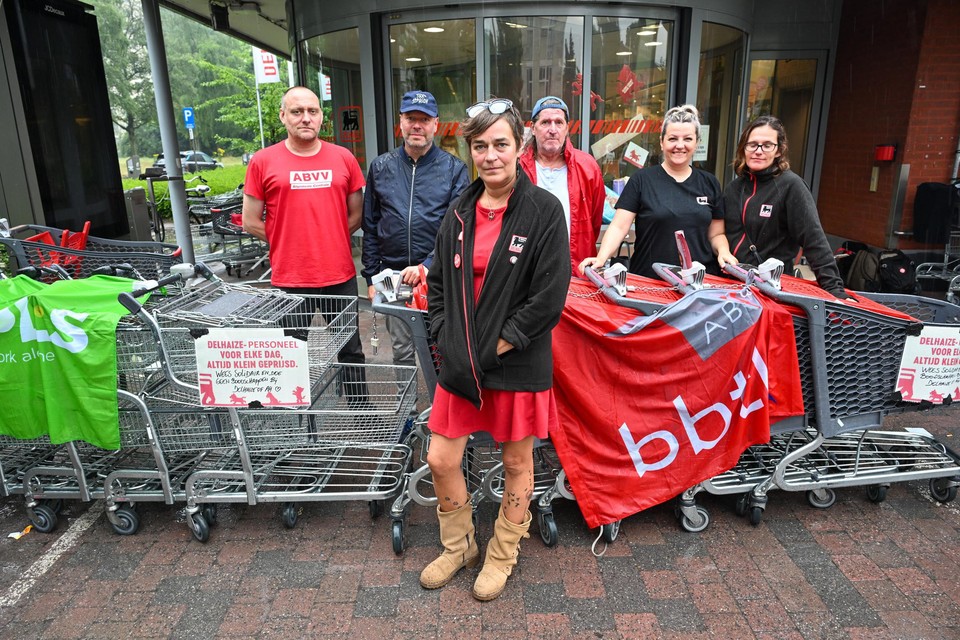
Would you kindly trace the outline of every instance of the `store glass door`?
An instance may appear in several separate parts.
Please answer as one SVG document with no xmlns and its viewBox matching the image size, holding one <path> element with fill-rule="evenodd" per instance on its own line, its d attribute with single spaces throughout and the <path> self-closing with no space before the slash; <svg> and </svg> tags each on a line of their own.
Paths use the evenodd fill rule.
<svg viewBox="0 0 960 640">
<path fill-rule="evenodd" d="M 782 120 L 788 136 L 789 148 L 788 158 L 793 171 L 804 178 L 808 184 L 813 184 L 813 164 L 811 160 L 815 155 L 818 116 L 820 111 L 822 79 L 824 68 L 822 57 L 810 52 L 794 55 L 782 52 L 774 53 L 756 52 L 751 56 L 748 94 L 745 103 L 744 126 L 760 115 L 772 115 Z"/>
</svg>

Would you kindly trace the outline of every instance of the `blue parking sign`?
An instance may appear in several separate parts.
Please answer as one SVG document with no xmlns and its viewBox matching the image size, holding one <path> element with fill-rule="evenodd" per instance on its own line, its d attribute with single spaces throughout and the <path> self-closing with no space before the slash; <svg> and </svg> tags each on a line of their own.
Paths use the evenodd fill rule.
<svg viewBox="0 0 960 640">
<path fill-rule="evenodd" d="M 183 107 L 183 116 L 186 129 L 195 129 L 194 112 L 192 107 Z"/>
</svg>

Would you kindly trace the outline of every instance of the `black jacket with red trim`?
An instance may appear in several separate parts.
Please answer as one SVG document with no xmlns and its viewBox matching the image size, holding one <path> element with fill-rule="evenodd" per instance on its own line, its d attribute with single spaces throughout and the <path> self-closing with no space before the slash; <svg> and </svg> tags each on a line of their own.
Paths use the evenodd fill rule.
<svg viewBox="0 0 960 640">
<path fill-rule="evenodd" d="M 783 261 L 786 274 L 792 274 L 795 258 L 801 248 L 815 274 L 820 287 L 834 295 L 844 295 L 843 283 L 828 241 L 822 228 L 814 199 L 803 180 L 789 169 L 776 176 L 771 168 L 764 171 L 737 177 L 724 189 L 725 229 L 731 252 L 739 261 L 751 264 L 772 257 Z"/>
<path fill-rule="evenodd" d="M 448 391 L 464 397 L 479 407 L 481 403 L 481 388 L 537 392 L 552 387 L 553 364 L 551 330 L 559 321 L 571 275 L 570 252 L 562 206 L 553 195 L 533 185 L 522 171 L 518 171 L 516 186 L 503 215 L 502 229 L 493 249 L 478 300 L 473 302 L 473 256 L 476 204 L 485 187 L 480 179 L 474 181 L 453 204 L 445 216 L 437 237 L 434 261 L 427 278 L 430 330 L 443 358 L 438 383 Z M 515 347 L 501 356 L 495 354 L 500 337 Z"/>
</svg>

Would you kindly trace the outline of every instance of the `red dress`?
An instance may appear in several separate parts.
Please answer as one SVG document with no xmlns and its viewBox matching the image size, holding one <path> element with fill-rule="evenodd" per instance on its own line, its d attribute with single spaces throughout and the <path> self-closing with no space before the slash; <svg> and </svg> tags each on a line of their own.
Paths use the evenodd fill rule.
<svg viewBox="0 0 960 640">
<path fill-rule="evenodd" d="M 558 423 L 553 389 L 537 392 L 508 391 L 485 388 L 481 390 L 481 406 L 479 410 L 468 400 L 437 386 L 428 426 L 432 432 L 451 438 L 456 438 L 479 431 L 486 431 L 497 442 L 519 441 L 531 435 L 544 440 Z M 488 262 L 501 229 L 505 207 L 491 211 L 484 209 L 484 215 L 475 215 L 476 222 L 473 267 L 474 300 L 478 300 Z"/>
</svg>

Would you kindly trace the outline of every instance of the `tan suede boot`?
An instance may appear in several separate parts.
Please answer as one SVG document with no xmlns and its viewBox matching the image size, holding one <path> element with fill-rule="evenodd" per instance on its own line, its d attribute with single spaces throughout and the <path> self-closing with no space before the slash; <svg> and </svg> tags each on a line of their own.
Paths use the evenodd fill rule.
<svg viewBox="0 0 960 640">
<path fill-rule="evenodd" d="M 472 506 L 469 502 L 458 509 L 448 512 L 437 510 L 440 532 L 440 538 L 445 550 L 440 556 L 423 569 L 420 576 L 420 585 L 427 589 L 435 589 L 446 585 L 462 567 L 474 568 L 479 562 L 479 549 L 476 543 L 472 514 Z"/>
<path fill-rule="evenodd" d="M 475 582 L 473 589 L 473 595 L 477 600 L 486 601 L 495 599 L 503 592 L 508 578 L 517 562 L 520 538 L 529 538 L 528 530 L 532 520 L 531 511 L 526 512 L 523 524 L 518 525 L 511 522 L 504 517 L 502 506 L 494 527 L 494 536 L 487 545 L 485 560 L 483 567 Z"/>
</svg>

